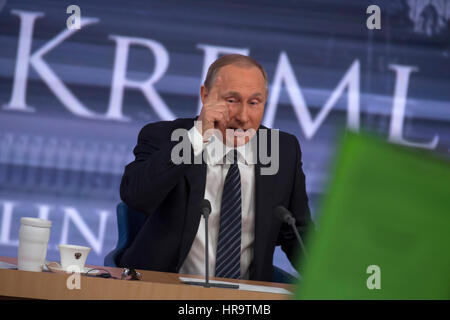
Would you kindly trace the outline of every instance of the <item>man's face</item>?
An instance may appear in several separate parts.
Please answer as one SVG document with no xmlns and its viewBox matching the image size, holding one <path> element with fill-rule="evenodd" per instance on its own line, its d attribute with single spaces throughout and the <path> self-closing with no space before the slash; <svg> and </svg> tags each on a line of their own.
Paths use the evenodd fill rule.
<svg viewBox="0 0 450 320">
<path fill-rule="evenodd" d="M 220 82 L 218 82 L 218 95 L 220 100 L 227 104 L 229 115 L 229 121 L 226 126 L 218 125 L 217 127 L 221 132 L 224 139 L 224 143 L 231 145 L 231 140 L 234 146 L 242 145 L 248 142 L 252 136 L 251 132 L 256 133 L 260 125 L 263 115 L 267 96 L 264 78 L 260 70 L 256 66 L 244 67 L 233 65 L 228 65 L 221 68 L 216 76 L 216 79 L 220 78 Z M 202 85 L 201 92 L 202 103 L 208 95 L 208 90 Z M 217 84 L 213 83 L 213 86 Z"/>
</svg>

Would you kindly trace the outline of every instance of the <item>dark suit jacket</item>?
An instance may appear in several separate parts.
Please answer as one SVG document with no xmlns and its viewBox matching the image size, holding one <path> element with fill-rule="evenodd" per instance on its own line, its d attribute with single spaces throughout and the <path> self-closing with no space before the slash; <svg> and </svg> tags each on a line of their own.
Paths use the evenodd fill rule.
<svg viewBox="0 0 450 320">
<path fill-rule="evenodd" d="M 168 272 L 178 272 L 188 253 L 196 235 L 201 217 L 199 205 L 204 196 L 206 177 L 206 164 L 174 164 L 171 160 L 171 149 L 179 141 L 171 142 L 171 132 L 177 128 L 192 129 L 195 118 L 152 123 L 145 126 L 139 134 L 137 145 L 134 150 L 135 161 L 127 165 L 121 182 L 120 193 L 122 199 L 130 208 L 148 215 L 144 224 L 131 245 L 123 254 L 119 262 L 120 266 Z M 250 280 L 272 281 L 273 269 L 273 255 L 276 245 L 280 245 L 293 265 L 297 265 L 297 255 L 300 249 L 293 231 L 291 227 L 279 221 L 274 215 L 274 208 L 281 204 L 292 212 L 297 222 L 297 228 L 303 237 L 312 224 L 305 187 L 305 177 L 302 170 L 301 151 L 296 137 L 280 131 L 279 137 L 280 155 L 280 163 L 278 173 L 274 175 L 261 175 L 260 170 L 262 166 L 259 160 L 255 167 L 255 214 L 254 257 L 250 267 Z M 258 129 L 258 136 L 261 128 L 268 129 L 262 126 Z"/>
</svg>

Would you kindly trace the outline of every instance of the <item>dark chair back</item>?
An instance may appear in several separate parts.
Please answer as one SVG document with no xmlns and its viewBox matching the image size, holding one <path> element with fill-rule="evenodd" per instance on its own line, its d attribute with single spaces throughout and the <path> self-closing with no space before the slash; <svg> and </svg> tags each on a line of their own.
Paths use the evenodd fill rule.
<svg viewBox="0 0 450 320">
<path fill-rule="evenodd" d="M 106 255 L 104 259 L 104 265 L 114 267 L 118 266 L 118 262 L 121 256 L 125 249 L 129 247 L 144 223 L 146 218 L 144 214 L 133 210 L 128 207 L 125 203 L 122 202 L 117 205 L 116 210 L 117 221 L 118 231 L 118 240 L 116 246 L 116 248 Z"/>
</svg>

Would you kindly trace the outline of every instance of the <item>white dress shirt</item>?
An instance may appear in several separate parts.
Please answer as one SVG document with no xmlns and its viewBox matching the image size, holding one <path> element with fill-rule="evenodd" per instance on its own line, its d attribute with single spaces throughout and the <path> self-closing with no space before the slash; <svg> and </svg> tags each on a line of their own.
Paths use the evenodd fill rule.
<svg viewBox="0 0 450 320">
<path fill-rule="evenodd" d="M 220 211 L 224 182 L 233 157 L 232 148 L 226 146 L 213 135 L 207 143 L 203 142 L 202 134 L 194 127 L 189 130 L 188 135 L 194 150 L 194 154 L 198 155 L 205 149 L 204 158 L 207 164 L 207 169 L 205 191 L 205 198 L 209 200 L 211 204 L 211 211 L 208 222 L 209 226 L 209 272 L 211 276 L 215 276 L 216 255 L 220 222 Z M 241 279 L 249 279 L 249 267 L 253 257 L 254 228 L 255 206 L 255 197 L 254 154 L 249 142 L 243 146 L 237 147 L 238 155 L 238 166 L 241 178 L 241 199 L 242 203 L 241 258 L 240 264 L 241 272 Z M 195 239 L 189 252 L 179 271 L 180 273 L 205 276 L 205 226 L 204 219 L 202 216 Z"/>
</svg>

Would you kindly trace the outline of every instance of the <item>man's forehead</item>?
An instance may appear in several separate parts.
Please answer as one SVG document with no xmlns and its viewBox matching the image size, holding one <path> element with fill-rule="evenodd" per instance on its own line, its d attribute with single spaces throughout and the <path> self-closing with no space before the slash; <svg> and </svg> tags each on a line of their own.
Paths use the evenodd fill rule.
<svg viewBox="0 0 450 320">
<path fill-rule="evenodd" d="M 252 75 L 253 81 L 258 80 L 260 80 L 264 82 L 264 78 L 260 69 L 255 66 L 251 65 L 228 65 L 219 69 L 218 73 L 216 78 L 220 76 L 223 79 L 227 79 L 240 78 L 241 74 L 244 73 L 248 75 Z"/>
<path fill-rule="evenodd" d="M 261 72 L 258 68 L 253 66 L 247 67 L 242 67 L 231 65 L 221 68 L 219 71 L 214 82 L 220 77 L 221 81 L 220 85 L 222 90 L 227 90 L 240 91 L 244 88 L 250 89 L 256 93 L 260 92 L 263 93 L 265 92 L 265 81 Z"/>
<path fill-rule="evenodd" d="M 237 91 L 229 90 L 227 91 L 226 91 L 221 95 L 226 96 L 241 96 L 241 93 Z M 262 92 L 256 91 L 253 94 L 252 92 L 250 97 L 255 98 L 263 98 L 264 96 L 264 94 Z"/>
</svg>

